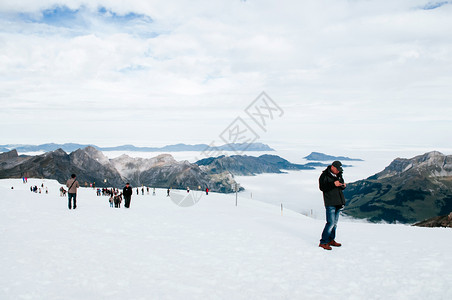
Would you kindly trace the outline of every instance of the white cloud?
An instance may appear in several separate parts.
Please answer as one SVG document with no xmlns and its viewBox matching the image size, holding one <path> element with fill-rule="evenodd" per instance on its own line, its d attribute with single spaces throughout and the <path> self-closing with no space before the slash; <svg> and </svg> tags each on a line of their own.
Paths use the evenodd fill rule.
<svg viewBox="0 0 452 300">
<path fill-rule="evenodd" d="M 5 143 L 64 141 L 99 143 L 97 139 L 112 141 L 121 136 L 115 144 L 132 143 L 211 142 L 264 89 L 288 113 L 262 138 L 287 143 L 302 143 L 306 141 L 327 145 L 332 138 L 337 143 L 398 144 L 413 144 L 412 135 L 416 135 L 416 144 L 436 142 L 440 147 L 451 147 L 445 138 L 452 123 L 450 102 L 448 98 L 451 93 L 452 41 L 450 34 L 452 5 L 448 4 L 425 10 L 428 1 L 245 1 L 188 1 L 159 1 L 1 1 L 0 6 L 0 93 L 0 126 L 11 129 L 1 134 Z M 73 18 L 61 22 L 42 15 L 44 10 L 51 15 L 54 9 L 64 9 Z M 336 139 L 332 128 L 346 131 L 348 136 Z M 75 123 L 79 129 L 70 135 L 63 134 Z M 370 132 L 379 139 L 366 137 Z M 336 112 L 341 116 L 339 121 L 334 118 Z M 141 139 L 144 133 L 151 139 Z"/>
</svg>

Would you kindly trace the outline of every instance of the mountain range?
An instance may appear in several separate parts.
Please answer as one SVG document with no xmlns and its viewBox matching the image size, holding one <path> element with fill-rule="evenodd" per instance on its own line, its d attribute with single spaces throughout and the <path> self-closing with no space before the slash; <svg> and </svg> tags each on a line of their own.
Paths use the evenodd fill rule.
<svg viewBox="0 0 452 300">
<path fill-rule="evenodd" d="M 362 159 L 352 158 L 341 156 L 336 156 L 328 155 L 323 153 L 317 152 L 312 152 L 309 155 L 304 157 L 306 160 L 315 161 L 333 161 L 337 160 L 342 161 L 363 161 Z"/>
<path fill-rule="evenodd" d="M 170 154 L 163 154 L 150 159 L 134 158 L 123 155 L 114 159 L 108 159 L 101 151 L 90 146 L 73 151 L 69 154 L 60 149 L 35 156 L 19 156 L 16 150 L 0 154 L 0 178 L 19 178 L 23 177 L 55 179 L 63 185 L 71 174 L 75 173 L 81 185 L 93 183 L 98 187 L 122 187 L 126 182 L 130 182 L 132 186 L 139 186 L 143 185 L 160 188 L 172 188 L 183 189 L 187 187 L 191 189 L 208 188 L 213 191 L 225 193 L 233 192 L 236 184 L 232 174 L 228 172 L 209 174 L 200 169 L 198 165 L 183 161 L 176 161 Z"/>
<path fill-rule="evenodd" d="M 226 156 L 222 155 L 222 156 L 203 159 L 196 162 L 205 172 L 215 174 L 221 173 L 227 171 L 235 175 L 250 176 L 265 173 L 283 173 L 283 170 L 305 170 L 314 169 L 314 167 L 308 165 L 294 164 L 276 155 L 262 155 L 258 157 L 243 155 L 238 155 Z"/>
<path fill-rule="evenodd" d="M 206 144 L 201 144 L 189 145 L 180 143 L 173 145 L 169 145 L 162 147 L 139 147 L 132 145 L 126 145 L 111 147 L 101 147 L 94 145 L 87 145 L 72 143 L 59 144 L 51 143 L 36 145 L 28 145 L 14 144 L 0 145 L 0 152 L 6 152 L 15 149 L 19 152 L 38 152 L 42 151 L 45 152 L 54 151 L 58 149 L 61 149 L 67 152 L 72 152 L 76 150 L 85 148 L 89 146 L 101 151 L 129 151 L 152 152 L 169 152 L 192 151 L 196 151 L 201 152 L 206 151 L 210 152 L 231 151 L 241 152 L 244 151 L 276 151 L 267 145 L 262 143 L 233 143 L 220 146 L 210 146 Z"/>
<path fill-rule="evenodd" d="M 283 170 L 305 170 L 312 169 L 322 163 L 309 163 L 305 165 L 294 164 L 276 155 L 262 155 L 258 157 L 243 155 L 222 156 L 208 158 L 192 163 L 185 161 L 177 161 L 169 154 L 163 154 L 147 159 L 130 157 L 124 154 L 114 159 L 109 159 L 99 150 L 91 146 L 79 149 L 67 154 L 63 149 L 59 149 L 35 156 L 19 155 L 16 149 L 0 154 L 0 178 L 19 178 L 23 177 L 57 179 L 61 184 L 66 181 L 72 173 L 76 173 L 80 182 L 89 184 L 94 183 L 99 187 L 120 187 L 126 182 L 130 182 L 134 187 L 143 185 L 164 188 L 171 187 L 184 189 L 188 186 L 192 189 L 209 187 L 211 191 L 226 193 L 235 191 L 235 184 L 234 175 L 250 176 L 263 173 L 283 173 Z"/>
<path fill-rule="evenodd" d="M 286 170 L 306 170 L 325 165 L 321 163 L 294 164 L 278 156 L 265 154 L 258 157 L 243 155 L 222 156 L 206 158 L 193 163 L 186 161 L 177 161 L 169 154 L 163 154 L 147 159 L 130 157 L 125 154 L 111 160 L 95 147 L 88 146 L 82 149 L 78 149 L 68 154 L 64 150 L 59 149 L 34 156 L 20 155 L 14 150 L 0 154 L 0 178 L 19 178 L 23 177 L 55 179 L 64 184 L 71 174 L 75 173 L 81 185 L 95 183 L 97 187 L 122 187 L 126 181 L 137 187 L 142 185 L 161 188 L 196 189 L 209 187 L 211 191 L 226 193 L 234 192 L 237 183 L 233 175 L 248 176 L 264 173 L 282 173 Z M 382 171 L 366 179 L 350 183 L 344 191 L 347 202 L 344 213 L 356 218 L 364 218 L 374 222 L 378 221 L 413 223 L 434 217 L 448 215 L 452 210 L 452 155 L 446 156 L 439 152 L 434 151 L 408 159 L 398 157 Z"/>
<path fill-rule="evenodd" d="M 413 223 L 437 216 L 448 215 L 452 210 L 452 155 L 446 156 L 439 152 L 433 151 L 409 159 L 399 158 L 394 160 L 382 171 L 363 180 L 348 184 L 344 192 L 347 202 L 344 213 L 357 218 L 365 218 L 373 222 L 384 221 L 391 223 L 396 222 Z"/>
</svg>

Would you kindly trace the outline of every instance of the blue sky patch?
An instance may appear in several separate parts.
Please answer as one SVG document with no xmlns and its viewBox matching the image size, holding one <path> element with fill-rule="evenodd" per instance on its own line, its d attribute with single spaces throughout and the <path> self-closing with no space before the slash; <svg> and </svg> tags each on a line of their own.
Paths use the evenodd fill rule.
<svg viewBox="0 0 452 300">
<path fill-rule="evenodd" d="M 127 73 L 140 71 L 144 71 L 148 69 L 148 67 L 141 65 L 130 65 L 128 66 L 123 68 L 118 71 L 122 73 Z"/>
<path fill-rule="evenodd" d="M 43 10 L 40 15 L 23 13 L 20 13 L 16 15 L 19 19 L 26 22 L 42 24 L 46 24 L 51 26 L 60 27 L 79 27 L 81 22 L 80 13 L 82 9 L 77 9 L 73 10 L 65 6 L 59 6 L 49 9 Z"/>
<path fill-rule="evenodd" d="M 427 10 L 432 10 L 448 4 L 450 4 L 450 2 L 448 1 L 443 1 L 439 2 L 430 2 L 423 7 L 422 9 Z"/>
<path fill-rule="evenodd" d="M 45 24 L 57 28 L 63 28 L 77 35 L 95 32 L 99 29 L 100 24 L 106 25 L 114 32 L 122 32 L 140 36 L 144 38 L 152 38 L 159 35 L 150 27 L 153 23 L 152 18 L 146 15 L 133 12 L 122 14 L 113 11 L 105 7 L 100 7 L 96 10 L 92 10 L 82 6 L 76 9 L 72 9 L 66 6 L 57 6 L 43 10 L 40 15 L 21 13 L 14 17 L 29 23 Z"/>
<path fill-rule="evenodd" d="M 139 14 L 131 12 L 127 14 L 123 15 L 120 15 L 112 11 L 107 9 L 104 7 L 100 7 L 98 10 L 98 14 L 104 17 L 104 18 L 109 19 L 116 22 L 125 23 L 133 21 L 139 21 L 148 23 L 152 23 L 152 19 L 150 17 L 143 14 Z"/>
<path fill-rule="evenodd" d="M 64 7 L 58 7 L 51 9 L 44 10 L 42 13 L 42 18 L 40 21 L 47 24 L 57 26 L 66 26 L 71 24 L 71 23 L 75 22 L 79 13 L 79 9 L 75 10 L 72 10 L 67 7 L 63 6 Z"/>
</svg>

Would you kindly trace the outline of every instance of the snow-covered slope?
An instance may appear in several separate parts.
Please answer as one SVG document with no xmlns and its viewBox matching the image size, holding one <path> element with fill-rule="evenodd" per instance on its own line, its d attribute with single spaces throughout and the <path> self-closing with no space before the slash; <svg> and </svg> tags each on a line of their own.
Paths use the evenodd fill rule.
<svg viewBox="0 0 452 300">
<path fill-rule="evenodd" d="M 66 197 L 59 197 L 59 185 L 55 181 L 32 179 L 26 184 L 16 179 L 0 180 L 0 299 L 318 299 L 323 298 L 346 299 L 452 299 L 452 254 L 452 230 L 440 228 L 420 228 L 401 225 L 382 225 L 339 221 L 337 240 L 343 243 L 342 247 L 327 251 L 317 247 L 323 223 L 286 210 L 282 216 L 279 208 L 249 199 L 239 198 L 237 208 L 234 196 L 210 193 L 194 206 L 187 208 L 175 206 L 164 190 L 157 190 L 157 195 L 133 195 L 130 209 L 110 208 L 106 197 L 98 197 L 93 189 L 79 189 L 77 210 L 68 210 Z M 48 188 L 49 194 L 30 193 L 29 186 L 43 184 Z"/>
</svg>

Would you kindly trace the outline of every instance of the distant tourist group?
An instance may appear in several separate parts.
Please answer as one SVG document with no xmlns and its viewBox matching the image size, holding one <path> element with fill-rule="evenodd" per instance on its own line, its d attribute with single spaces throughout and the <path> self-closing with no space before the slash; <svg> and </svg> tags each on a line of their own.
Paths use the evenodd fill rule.
<svg viewBox="0 0 452 300">
<path fill-rule="evenodd" d="M 41 187 L 35 186 L 37 185 L 33 186 L 30 186 L 30 191 L 32 192 L 42 194 L 40 193 L 45 192 L 47 194 L 49 193 L 48 188 L 44 186 L 44 182 L 43 184 L 42 182 Z M 24 181 L 25 184 L 28 181 Z"/>
<path fill-rule="evenodd" d="M 131 186 L 130 183 L 126 183 L 125 187 L 121 191 L 117 188 L 95 188 L 94 184 L 89 186 L 96 189 L 96 195 L 99 196 L 109 196 L 108 200 L 110 207 L 115 208 L 120 208 L 124 199 L 124 208 L 130 208 L 132 195 L 134 191 Z M 60 196 L 68 195 L 68 209 L 77 209 L 77 190 L 80 186 L 75 174 L 72 174 L 70 179 L 66 183 L 67 190 L 63 187 L 60 188 Z M 136 187 L 135 191 L 138 196 L 141 190 L 141 195 L 145 195 L 145 190 L 149 196 L 151 188 L 142 186 L 141 189 Z M 155 196 L 156 194 L 156 188 L 153 188 L 152 195 Z M 167 197 L 171 196 L 170 195 L 170 188 L 167 189 Z M 208 195 L 209 189 L 207 188 L 205 189 L 206 195 Z M 187 188 L 187 192 L 191 192 L 188 186 Z"/>
</svg>

